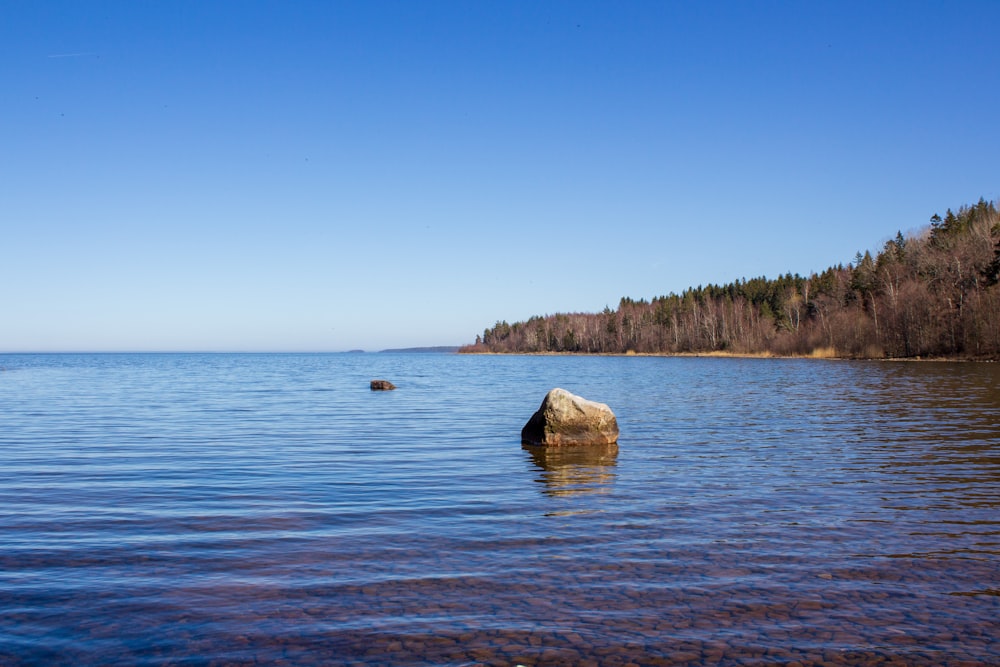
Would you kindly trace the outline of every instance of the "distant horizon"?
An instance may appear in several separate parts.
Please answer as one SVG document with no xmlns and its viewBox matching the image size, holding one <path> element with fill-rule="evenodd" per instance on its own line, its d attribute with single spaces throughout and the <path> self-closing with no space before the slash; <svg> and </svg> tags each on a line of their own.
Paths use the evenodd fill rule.
<svg viewBox="0 0 1000 667">
<path fill-rule="evenodd" d="M 105 354 L 111 355 L 120 354 L 318 354 L 376 354 L 396 352 L 401 353 L 433 353 L 438 351 L 445 353 L 449 350 L 458 350 L 466 344 L 460 345 L 422 346 L 398 348 L 368 349 L 326 350 L 285 350 L 281 349 L 239 350 L 208 349 L 174 350 L 141 349 L 127 350 L 16 350 L 0 351 L 0 356 L 7 355 L 31 355 L 54 354 L 76 355 Z"/>
</svg>

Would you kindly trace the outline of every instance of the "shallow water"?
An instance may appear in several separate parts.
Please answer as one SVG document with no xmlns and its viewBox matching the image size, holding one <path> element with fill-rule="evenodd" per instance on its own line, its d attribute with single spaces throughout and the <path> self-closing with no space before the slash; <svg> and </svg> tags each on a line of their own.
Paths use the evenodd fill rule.
<svg viewBox="0 0 1000 667">
<path fill-rule="evenodd" d="M 611 357 L 533 357 L 382 354 L 325 355 L 0 355 L 0 665 L 107 665 L 230 664 L 491 665 L 1000 664 L 1000 365 Z M 621 426 L 620 447 L 564 452 L 522 449 L 519 429 L 554 385 L 612 405 Z M 369 392 L 371 378 L 388 378 L 400 387 L 394 392 Z"/>
</svg>

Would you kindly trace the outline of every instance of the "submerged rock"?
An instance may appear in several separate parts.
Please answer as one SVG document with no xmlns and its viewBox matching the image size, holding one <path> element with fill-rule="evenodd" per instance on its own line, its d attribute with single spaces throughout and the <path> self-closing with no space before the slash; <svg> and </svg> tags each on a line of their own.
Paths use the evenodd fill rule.
<svg viewBox="0 0 1000 667">
<path fill-rule="evenodd" d="M 373 391 L 380 391 L 395 390 L 396 386 L 389 381 L 380 379 L 376 379 L 370 381 L 370 389 Z"/>
<path fill-rule="evenodd" d="M 539 446 L 608 445 L 617 443 L 619 432 L 616 417 L 607 405 L 582 398 L 560 388 L 553 388 L 545 397 L 540 407 L 524 426 L 521 433 L 522 443 Z"/>
</svg>

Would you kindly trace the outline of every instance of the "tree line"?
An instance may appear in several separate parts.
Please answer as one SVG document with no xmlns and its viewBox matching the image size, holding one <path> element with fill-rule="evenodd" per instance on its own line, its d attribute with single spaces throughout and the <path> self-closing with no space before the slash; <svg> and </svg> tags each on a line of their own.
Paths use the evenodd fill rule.
<svg viewBox="0 0 1000 667">
<path fill-rule="evenodd" d="M 1000 359 L 1000 216 L 996 203 L 981 199 L 977 204 L 947 211 L 944 217 L 935 214 L 924 228 L 909 237 L 899 233 L 874 254 L 859 252 L 851 264 L 834 266 L 806 277 L 795 274 L 739 280 L 723 285 L 700 286 L 646 300 L 623 297 L 615 310 L 607 307 L 600 313 L 563 313 L 535 317 L 511 324 L 500 320 L 461 352 L 542 353 L 713 353 L 832 356 L 859 358 L 943 357 L 981 359 Z"/>
</svg>

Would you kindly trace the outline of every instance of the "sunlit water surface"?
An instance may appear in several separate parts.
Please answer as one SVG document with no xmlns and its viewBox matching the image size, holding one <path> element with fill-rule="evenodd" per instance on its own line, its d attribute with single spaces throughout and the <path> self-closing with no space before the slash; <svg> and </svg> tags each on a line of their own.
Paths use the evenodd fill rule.
<svg viewBox="0 0 1000 667">
<path fill-rule="evenodd" d="M 527 357 L 384 353 L 328 355 L 0 355 L 0 665 L 553 665 L 870 664 L 945 665 L 1000 664 L 1000 366 L 991 364 L 891 363 L 732 359 Z M 556 385 L 613 407 L 621 428 L 620 447 L 560 452 L 523 450 L 518 433 L 547 390 Z M 391 379 L 398 391 L 370 392 L 372 378 Z"/>
</svg>

